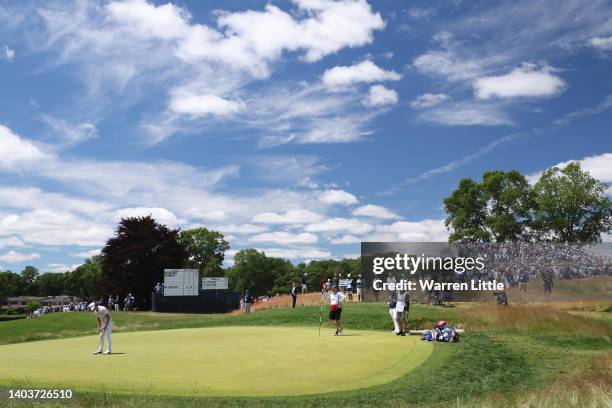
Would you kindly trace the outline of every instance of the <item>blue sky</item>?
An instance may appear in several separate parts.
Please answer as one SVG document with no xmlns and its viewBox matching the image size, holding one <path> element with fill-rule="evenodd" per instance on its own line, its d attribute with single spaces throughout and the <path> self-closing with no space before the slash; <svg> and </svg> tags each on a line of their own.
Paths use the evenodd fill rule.
<svg viewBox="0 0 612 408">
<path fill-rule="evenodd" d="M 439 241 L 447 239 L 442 201 L 464 176 L 477 178 L 488 169 L 517 169 L 533 178 L 548 167 L 576 159 L 603 182 L 612 183 L 612 7 L 607 1 L 559 1 L 474 2 L 460 1 L 330 1 L 324 0 L 189 2 L 174 3 L 135 1 L 0 2 L 0 269 L 20 270 L 29 263 L 51 273 L 71 269 L 100 249 L 122 216 L 150 214 L 172 227 L 204 226 L 224 232 L 231 245 L 227 265 L 237 250 L 251 246 L 295 261 L 356 256 L 361 240 Z"/>
</svg>

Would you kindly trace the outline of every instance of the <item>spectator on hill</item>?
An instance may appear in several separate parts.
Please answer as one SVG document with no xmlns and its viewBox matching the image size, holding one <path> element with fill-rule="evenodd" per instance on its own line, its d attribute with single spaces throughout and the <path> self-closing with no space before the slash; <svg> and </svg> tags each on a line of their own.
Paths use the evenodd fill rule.
<svg viewBox="0 0 612 408">
<path fill-rule="evenodd" d="M 301 280 L 301 293 L 303 294 L 307 293 L 307 273 L 304 273 L 304 274 Z"/>
<path fill-rule="evenodd" d="M 298 291 L 296 281 L 292 282 L 291 294 L 292 300 L 292 308 L 295 308 L 296 304 Z"/>
<path fill-rule="evenodd" d="M 253 301 L 253 299 L 248 290 L 245 290 L 245 293 L 243 299 L 245 310 L 245 314 L 249 314 L 250 312 L 251 305 Z"/>
</svg>

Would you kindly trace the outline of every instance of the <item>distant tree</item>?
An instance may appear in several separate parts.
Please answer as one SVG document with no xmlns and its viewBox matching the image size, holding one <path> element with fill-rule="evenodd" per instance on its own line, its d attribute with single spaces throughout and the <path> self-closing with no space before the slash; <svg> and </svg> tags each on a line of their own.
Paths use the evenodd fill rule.
<svg viewBox="0 0 612 408">
<path fill-rule="evenodd" d="M 39 309 L 43 306 L 42 305 L 40 302 L 34 301 L 30 301 L 26 306 L 25 310 L 27 311 L 25 312 L 31 313 L 38 309 Z"/>
<path fill-rule="evenodd" d="M 102 295 L 101 280 L 102 275 L 101 256 L 95 256 L 89 259 L 86 259 L 84 264 L 80 265 L 71 272 L 66 272 L 64 275 L 64 283 L 66 294 L 84 299 L 100 299 Z"/>
<path fill-rule="evenodd" d="M 449 237 L 449 242 L 462 241 L 476 241 L 480 240 L 491 241 L 491 233 L 487 229 L 485 223 L 487 217 L 486 198 L 480 185 L 470 179 L 461 179 L 458 188 L 448 197 L 444 201 L 444 206 L 447 216 L 445 225 L 453 229 Z"/>
<path fill-rule="evenodd" d="M 26 266 L 21 273 L 21 277 L 24 287 L 24 294 L 29 295 L 35 295 L 36 291 L 35 282 L 39 275 L 38 269 L 33 266 Z"/>
<path fill-rule="evenodd" d="M 65 275 L 61 273 L 43 273 L 37 278 L 35 282 L 36 290 L 36 294 L 40 296 L 57 296 L 66 293 L 65 288 L 65 281 L 66 283 Z"/>
<path fill-rule="evenodd" d="M 268 295 L 272 295 L 277 291 L 279 292 L 287 286 L 287 278 L 292 272 L 292 264 L 288 261 L 279 258 L 267 257 L 264 252 L 260 252 L 255 249 L 245 249 L 238 252 L 234 257 L 234 265 L 226 271 L 228 277 L 232 288 L 237 291 L 243 292 L 247 288 L 253 296 Z"/>
<path fill-rule="evenodd" d="M 187 259 L 187 251 L 178 241 L 178 230 L 172 230 L 158 223 L 151 216 L 125 218 L 120 221 L 114 237 L 108 240 L 102 251 L 102 291 L 104 296 L 111 294 L 118 294 L 123 298 L 129 291 L 135 296 L 137 305 L 142 308 L 149 308 L 152 289 L 155 283 L 163 281 L 163 270 L 167 268 L 181 268 L 185 266 Z"/>
<path fill-rule="evenodd" d="M 0 301 L 3 301 L 10 297 L 18 296 L 23 294 L 24 286 L 22 278 L 19 274 L 9 271 L 0 272 Z"/>
<path fill-rule="evenodd" d="M 601 241 L 601 235 L 612 231 L 612 203 L 606 196 L 607 185 L 593 178 L 587 171 L 583 171 L 579 163 L 573 162 L 562 168 L 554 167 L 544 172 L 534 187 L 538 209 L 536 213 L 535 222 L 541 238 L 558 242 L 585 243 L 597 243 Z"/>
<path fill-rule="evenodd" d="M 215 277 L 224 276 L 224 272 L 222 265 L 225 253 L 230 247 L 229 243 L 225 240 L 222 233 L 204 228 L 195 228 L 181 231 L 178 236 L 178 240 L 186 249 L 188 256 L 186 267 L 189 268 L 199 269 L 201 276 Z"/>
</svg>

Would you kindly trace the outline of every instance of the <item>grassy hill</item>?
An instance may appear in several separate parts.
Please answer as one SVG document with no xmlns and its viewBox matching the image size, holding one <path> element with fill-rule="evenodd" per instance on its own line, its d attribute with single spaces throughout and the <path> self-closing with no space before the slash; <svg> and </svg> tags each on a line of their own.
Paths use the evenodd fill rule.
<svg viewBox="0 0 612 408">
<path fill-rule="evenodd" d="M 612 327 L 609 320 L 610 312 L 599 301 L 569 304 L 531 304 L 502 307 L 491 304 L 463 304 L 452 308 L 412 305 L 409 317 L 410 328 L 430 328 L 437 319 L 444 319 L 467 330 L 458 344 L 436 344 L 434 352 L 423 366 L 399 379 L 383 385 L 340 393 L 325 393 L 309 396 L 266 398 L 182 398 L 159 396 L 122 397 L 104 393 L 77 393 L 77 398 L 67 404 L 77 406 L 126 406 L 157 407 L 230 406 L 243 407 L 294 406 L 319 407 L 325 405 L 353 407 L 358 406 L 394 407 L 407 406 L 472 406 L 476 407 L 503 406 L 581 406 L 610 407 L 612 386 Z M 133 313 L 115 313 L 116 332 L 241 325 L 303 326 L 318 330 L 319 306 L 305 306 L 294 309 L 280 308 L 258 311 L 249 315 L 212 315 Z M 95 334 L 95 322 L 92 314 L 74 312 L 49 315 L 34 319 L 0 323 L 0 344 Z M 347 333 L 357 329 L 391 331 L 391 325 L 386 304 L 347 304 L 343 313 Z M 330 354 L 330 362 L 345 365 L 347 370 L 351 369 L 351 361 L 333 361 L 333 350 L 321 350 Z M 330 326 L 324 320 L 323 335 L 331 336 Z"/>
</svg>

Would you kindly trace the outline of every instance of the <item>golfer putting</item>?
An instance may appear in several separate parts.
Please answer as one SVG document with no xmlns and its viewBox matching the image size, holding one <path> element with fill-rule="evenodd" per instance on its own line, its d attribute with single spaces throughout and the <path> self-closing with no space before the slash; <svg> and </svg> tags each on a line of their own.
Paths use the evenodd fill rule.
<svg viewBox="0 0 612 408">
<path fill-rule="evenodd" d="M 112 320 L 111 316 L 107 308 L 103 306 L 100 306 L 97 302 L 93 302 L 88 305 L 89 310 L 95 312 L 96 318 L 97 327 L 100 335 L 99 338 L 99 345 L 97 350 L 93 353 L 94 355 L 101 354 L 108 355 L 112 353 L 111 348 Z M 103 348 L 105 337 L 106 339 L 107 347 L 107 351 L 103 353 Z"/>
<path fill-rule="evenodd" d="M 343 331 L 343 327 L 341 322 L 342 302 L 346 299 L 346 295 L 338 291 L 338 287 L 334 284 L 332 287 L 332 293 L 328 294 L 330 302 L 330 306 L 329 319 L 331 323 L 336 329 L 335 336 L 341 336 Z"/>
</svg>

